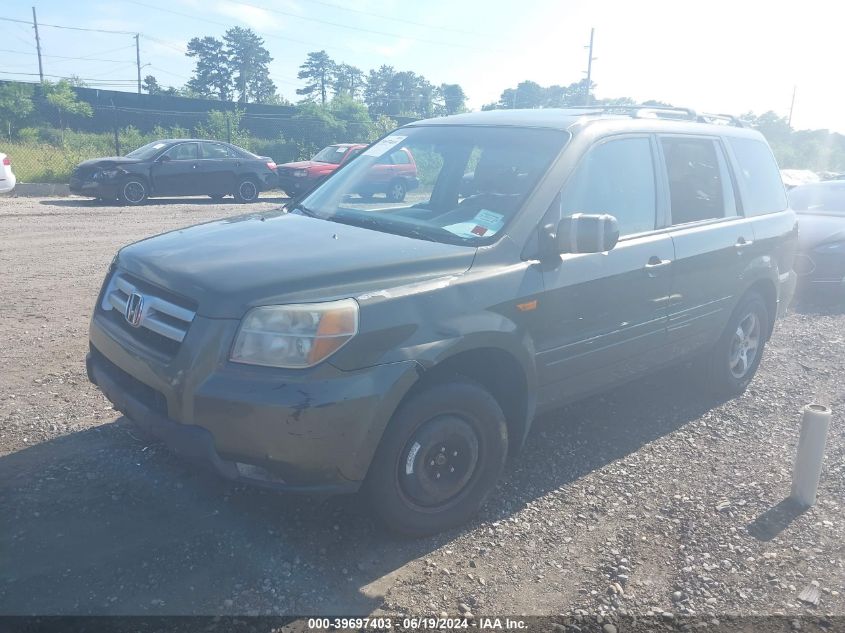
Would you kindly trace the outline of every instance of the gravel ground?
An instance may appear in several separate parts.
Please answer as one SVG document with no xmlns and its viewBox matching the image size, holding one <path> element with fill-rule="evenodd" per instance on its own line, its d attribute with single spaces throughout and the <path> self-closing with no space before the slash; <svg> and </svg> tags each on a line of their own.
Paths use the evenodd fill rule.
<svg viewBox="0 0 845 633">
<path fill-rule="evenodd" d="M 563 626 L 604 623 L 608 632 L 630 615 L 653 616 L 668 626 L 687 615 L 706 623 L 725 614 L 806 616 L 845 615 L 845 465 L 845 438 L 839 415 L 845 403 L 845 313 L 841 306 L 805 301 L 779 323 L 756 378 L 744 396 L 722 403 L 699 394 L 688 372 L 669 370 L 545 416 L 536 423 L 527 446 L 477 520 L 466 528 L 415 542 L 384 533 L 355 497 L 320 499 L 287 496 L 235 486 L 190 469 L 158 446 L 144 443 L 86 380 L 84 366 L 90 310 L 107 266 L 117 247 L 147 235 L 242 212 L 244 207 L 200 201 L 165 201 L 130 210 L 67 199 L 0 198 L 0 359 L 0 614 L 431 614 L 449 613 L 561 614 Z M 801 407 L 814 400 L 835 409 L 818 505 L 802 513 L 786 504 Z M 807 587 L 818 590 L 818 605 L 798 599 Z M 270 199 L 248 209 L 273 208 Z"/>
</svg>

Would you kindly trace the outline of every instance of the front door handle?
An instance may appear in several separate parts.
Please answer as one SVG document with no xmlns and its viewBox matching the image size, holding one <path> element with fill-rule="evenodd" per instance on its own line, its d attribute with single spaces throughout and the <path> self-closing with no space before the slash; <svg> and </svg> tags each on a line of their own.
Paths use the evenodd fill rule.
<svg viewBox="0 0 845 633">
<path fill-rule="evenodd" d="M 739 237 L 734 246 L 736 250 L 740 251 L 745 248 L 749 247 L 753 244 L 753 240 L 746 240 L 743 236 Z"/>
<path fill-rule="evenodd" d="M 661 269 L 666 267 L 672 263 L 672 260 L 668 259 L 662 259 L 657 256 L 652 256 L 645 265 L 644 269 L 649 276 L 654 276 Z"/>
</svg>

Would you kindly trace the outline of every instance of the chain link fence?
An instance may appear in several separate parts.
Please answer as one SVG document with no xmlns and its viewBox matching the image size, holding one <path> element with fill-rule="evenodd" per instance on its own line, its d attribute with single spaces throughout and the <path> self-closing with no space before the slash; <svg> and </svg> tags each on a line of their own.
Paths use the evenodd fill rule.
<svg viewBox="0 0 845 633">
<path fill-rule="evenodd" d="M 0 151 L 8 155 L 19 182 L 40 183 L 66 183 L 73 168 L 81 162 L 98 157 L 121 156 L 151 141 L 169 138 L 197 138 L 229 142 L 260 155 L 271 156 L 278 164 L 308 158 L 324 146 L 336 142 L 369 142 L 403 123 L 392 119 L 372 121 L 359 103 L 344 112 L 333 112 L 313 106 L 278 106 L 255 104 L 243 105 L 177 97 L 116 92 L 74 87 L 57 96 L 40 86 L 0 81 Z M 16 100 L 2 100 L 5 93 L 16 92 Z M 13 92 L 8 89 L 9 85 L 17 86 Z"/>
</svg>

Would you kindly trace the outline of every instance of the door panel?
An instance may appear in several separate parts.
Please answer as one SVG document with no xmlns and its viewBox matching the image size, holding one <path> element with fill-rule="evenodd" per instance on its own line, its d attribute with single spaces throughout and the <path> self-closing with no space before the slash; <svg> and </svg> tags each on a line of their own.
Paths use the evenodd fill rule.
<svg viewBox="0 0 845 633">
<path fill-rule="evenodd" d="M 197 143 L 182 143 L 173 147 L 164 154 L 170 160 L 156 162 L 151 170 L 152 185 L 155 192 L 161 195 L 194 195 L 202 193 L 199 174 L 199 159 Z"/>
<path fill-rule="evenodd" d="M 721 143 L 714 137 L 660 136 L 665 178 L 670 200 L 670 222 L 673 226 L 670 232 L 674 244 L 675 258 L 669 315 L 668 334 L 674 355 L 685 355 L 714 342 L 721 333 L 743 288 L 745 272 L 751 261 L 754 235 L 751 223 L 748 219 L 737 216 L 735 190 Z"/>
<path fill-rule="evenodd" d="M 537 365 L 541 387 L 540 402 L 551 403 L 630 378 L 665 362 L 667 345 L 667 309 L 674 255 L 673 242 L 667 234 L 655 232 L 658 200 L 654 166 L 655 147 L 649 136 L 614 137 L 597 143 L 582 158 L 560 197 L 558 215 L 551 209 L 543 223 L 556 223 L 559 217 L 579 212 L 613 214 L 617 219 L 622 237 L 614 248 L 605 253 L 561 255 L 561 264 L 544 272 L 545 293 L 539 309 L 544 312 L 536 333 Z"/>
<path fill-rule="evenodd" d="M 538 333 L 538 349 L 537 362 L 541 385 L 550 386 L 549 392 L 552 398 L 565 398 L 631 377 L 665 361 L 667 304 L 671 283 L 671 271 L 674 254 L 672 240 L 666 235 L 654 234 L 623 241 L 607 253 L 564 255 L 560 267 L 544 274 L 546 290 L 542 308 L 544 316 L 542 329 Z M 662 265 L 647 267 L 649 262 Z"/>
<path fill-rule="evenodd" d="M 217 143 L 200 143 L 201 159 L 199 163 L 199 172 L 198 177 L 201 193 L 212 194 L 228 194 L 234 191 L 237 178 L 237 173 L 241 165 L 241 159 L 227 146 Z"/>
</svg>

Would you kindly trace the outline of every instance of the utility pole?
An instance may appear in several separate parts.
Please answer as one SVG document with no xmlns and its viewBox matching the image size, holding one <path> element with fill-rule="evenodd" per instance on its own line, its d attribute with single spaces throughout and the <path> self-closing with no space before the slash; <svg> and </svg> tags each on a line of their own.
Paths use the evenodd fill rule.
<svg viewBox="0 0 845 633">
<path fill-rule="evenodd" d="M 593 55 L 594 33 L 595 29 L 591 28 L 590 42 L 587 48 L 589 49 L 588 64 L 586 74 L 586 83 L 584 101 L 584 105 L 589 105 L 591 85 L 591 71 L 592 63 L 594 59 Z"/>
<path fill-rule="evenodd" d="M 139 38 L 139 34 L 135 34 L 134 39 L 135 39 L 136 55 L 137 77 L 137 92 L 140 96 L 142 92 L 141 67 L 140 57 Z"/>
<path fill-rule="evenodd" d="M 788 121 L 788 125 L 791 129 L 791 123 L 793 115 L 797 86 L 794 85 L 793 90 L 791 103 L 789 113 Z"/>
<path fill-rule="evenodd" d="M 40 81 L 43 85 L 44 79 L 40 42 L 38 26 L 35 7 L 33 5 L 32 9 L 33 23 L 35 34 L 38 61 Z"/>
</svg>

